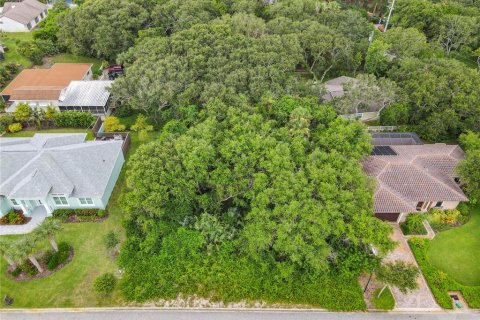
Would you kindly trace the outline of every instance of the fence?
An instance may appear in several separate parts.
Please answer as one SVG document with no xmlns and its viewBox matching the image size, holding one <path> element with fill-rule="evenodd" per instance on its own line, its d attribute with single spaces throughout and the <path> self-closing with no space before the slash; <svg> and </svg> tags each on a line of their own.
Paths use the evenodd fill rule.
<svg viewBox="0 0 480 320">
<path fill-rule="evenodd" d="M 368 126 L 367 129 L 370 132 L 390 132 L 394 131 L 399 127 L 395 126 Z"/>
<path fill-rule="evenodd" d="M 95 135 L 95 140 L 121 140 L 123 141 L 122 146 L 122 151 L 125 158 L 127 154 L 129 149 L 131 140 L 129 132 L 97 132 Z"/>
</svg>

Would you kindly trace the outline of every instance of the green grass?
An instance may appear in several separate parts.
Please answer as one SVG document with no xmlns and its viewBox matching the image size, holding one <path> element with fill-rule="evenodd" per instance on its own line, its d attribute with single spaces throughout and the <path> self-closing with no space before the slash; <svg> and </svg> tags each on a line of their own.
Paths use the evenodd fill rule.
<svg viewBox="0 0 480 320">
<path fill-rule="evenodd" d="M 431 242 L 428 252 L 428 258 L 433 266 L 446 273 L 461 284 L 476 286 L 480 285 L 480 207 L 477 207 L 472 210 L 472 215 L 470 221 L 463 226 L 439 233 L 436 236 Z"/>
<path fill-rule="evenodd" d="M 92 130 L 88 129 L 76 128 L 58 128 L 60 129 L 56 129 L 34 130 L 25 130 L 13 133 L 7 133 L 2 137 L 30 137 L 34 136 L 35 133 L 85 133 L 86 131 L 87 135 L 86 140 L 93 140 L 94 138 L 92 131 Z"/>
<path fill-rule="evenodd" d="M 16 282 L 7 277 L 5 270 L 7 266 L 5 259 L 0 259 L 0 296 L 7 294 L 15 299 L 12 308 L 73 307 L 111 306 L 125 304 L 119 288 L 116 289 L 110 298 L 100 298 L 94 293 L 92 288 L 94 279 L 105 272 L 111 272 L 118 276 L 118 268 L 116 263 L 107 252 L 103 243 L 104 236 L 111 230 L 115 230 L 123 235 L 123 229 L 121 225 L 123 214 L 119 202 L 120 195 L 126 188 L 125 172 L 130 154 L 134 153 L 141 143 L 138 139 L 138 135 L 133 132 L 130 151 L 127 157 L 127 163 L 123 168 L 109 202 L 108 208 L 110 215 L 103 223 L 86 223 L 64 224 L 63 229 L 57 237 L 57 241 L 65 241 L 72 245 L 75 251 L 73 261 L 57 272 L 45 278 L 23 282 Z M 158 133 L 150 133 L 148 138 L 145 142 L 155 139 Z M 46 241 L 41 246 L 48 248 L 48 242 Z M 8 238 L 17 238 L 17 236 Z"/>
<path fill-rule="evenodd" d="M 101 72 L 100 73 L 100 69 L 102 62 L 102 60 L 94 58 L 90 58 L 81 56 L 78 56 L 71 54 L 64 53 L 66 54 L 61 54 L 51 57 L 52 62 L 57 63 L 89 63 L 93 64 L 92 69 L 93 73 L 98 76 Z"/>
<path fill-rule="evenodd" d="M 395 301 L 391 292 L 389 288 L 387 287 L 383 292 L 379 299 L 378 295 L 381 289 L 378 289 L 374 291 L 372 298 L 372 302 L 374 306 L 376 309 L 385 310 L 392 310 L 395 306 Z"/>
<path fill-rule="evenodd" d="M 5 59 L 0 62 L 0 65 L 4 65 L 10 63 L 19 64 L 26 68 L 32 66 L 32 62 L 17 51 L 18 43 L 20 41 L 29 41 L 33 40 L 31 32 L 22 32 L 18 33 L 0 33 L 0 42 L 8 49 L 5 53 Z"/>
</svg>

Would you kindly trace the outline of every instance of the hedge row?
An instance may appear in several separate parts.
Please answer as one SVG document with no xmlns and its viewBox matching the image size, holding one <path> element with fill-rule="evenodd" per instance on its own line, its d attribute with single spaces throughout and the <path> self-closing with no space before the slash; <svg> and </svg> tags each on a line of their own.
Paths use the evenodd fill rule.
<svg viewBox="0 0 480 320">
<path fill-rule="evenodd" d="M 430 243 L 429 239 L 411 238 L 408 242 L 416 259 L 437 302 L 442 308 L 449 309 L 453 309 L 452 301 L 447 291 L 461 291 L 470 308 L 480 308 L 480 286 L 466 286 L 459 283 L 450 276 L 434 267 L 427 259 L 427 254 Z"/>
<path fill-rule="evenodd" d="M 52 216 L 57 218 L 64 222 L 68 221 L 71 217 L 75 216 L 75 221 L 83 222 L 94 221 L 98 218 L 106 217 L 106 211 L 101 209 L 97 209 L 93 208 L 85 209 L 75 208 L 77 209 L 57 209 L 53 211 Z"/>
<path fill-rule="evenodd" d="M 95 121 L 96 117 L 89 112 L 73 111 L 65 111 L 56 113 L 53 120 L 55 125 L 59 127 L 82 128 L 87 128 L 93 125 Z"/>
</svg>

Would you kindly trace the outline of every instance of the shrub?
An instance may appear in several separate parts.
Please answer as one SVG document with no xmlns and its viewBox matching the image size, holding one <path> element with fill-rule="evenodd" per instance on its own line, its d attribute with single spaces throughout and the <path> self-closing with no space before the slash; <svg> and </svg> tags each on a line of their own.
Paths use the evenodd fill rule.
<svg viewBox="0 0 480 320">
<path fill-rule="evenodd" d="M 13 115 L 7 113 L 0 116 L 0 124 L 6 126 L 6 127 L 14 122 L 14 118 Z"/>
<path fill-rule="evenodd" d="M 13 123 L 8 126 L 8 131 L 12 133 L 18 132 L 22 130 L 22 125 L 19 123 Z"/>
<path fill-rule="evenodd" d="M 21 265 L 22 272 L 31 277 L 36 275 L 37 273 L 38 275 L 38 271 L 37 269 L 30 261 L 26 261 L 25 263 Z"/>
<path fill-rule="evenodd" d="M 109 116 L 105 119 L 104 124 L 106 133 L 107 132 L 115 132 L 124 131 L 125 129 L 125 125 L 121 124 L 118 118 L 114 116 Z"/>
<path fill-rule="evenodd" d="M 423 224 L 423 222 L 425 219 L 425 215 L 421 213 L 412 213 L 407 216 L 406 221 L 401 224 L 401 227 L 404 234 L 409 235 L 422 235 L 427 234 L 427 232 Z"/>
<path fill-rule="evenodd" d="M 116 285 L 117 280 L 113 274 L 111 273 L 104 273 L 95 279 L 94 284 L 94 289 L 97 293 L 102 295 L 105 296 L 109 296 L 113 291 Z"/>
<path fill-rule="evenodd" d="M 106 216 L 106 210 L 103 210 L 102 209 L 98 210 L 98 214 L 97 212 L 98 217 L 102 218 Z"/>
<path fill-rule="evenodd" d="M 104 239 L 104 243 L 107 250 L 111 250 L 115 248 L 120 242 L 119 238 L 117 233 L 112 230 L 108 233 L 106 235 Z"/>
<path fill-rule="evenodd" d="M 458 225 L 459 225 L 459 221 L 463 220 L 459 211 L 456 209 L 443 210 L 439 209 L 433 209 L 429 211 L 429 219 L 432 226 L 436 231 L 442 231 Z"/>
<path fill-rule="evenodd" d="M 54 124 L 57 126 L 61 127 L 84 128 L 88 128 L 93 124 L 95 120 L 95 116 L 90 113 L 86 112 L 76 111 L 67 111 L 63 112 L 59 112 L 53 116 Z"/>
<path fill-rule="evenodd" d="M 3 225 L 17 225 L 24 224 L 26 221 L 26 217 L 24 216 L 22 211 L 16 210 L 13 209 L 0 219 L 0 224 Z"/>
<path fill-rule="evenodd" d="M 22 268 L 18 266 L 11 272 L 11 274 L 12 276 L 17 277 L 22 273 Z"/>
<path fill-rule="evenodd" d="M 58 251 L 51 254 L 47 263 L 47 269 L 49 270 L 53 270 L 66 261 L 70 255 L 71 247 L 68 243 L 62 242 L 58 244 Z"/>
</svg>

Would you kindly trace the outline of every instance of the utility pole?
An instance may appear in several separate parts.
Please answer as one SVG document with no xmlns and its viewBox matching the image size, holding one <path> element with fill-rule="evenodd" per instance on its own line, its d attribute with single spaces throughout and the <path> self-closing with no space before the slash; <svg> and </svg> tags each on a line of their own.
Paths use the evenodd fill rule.
<svg viewBox="0 0 480 320">
<path fill-rule="evenodd" d="M 385 32 L 387 31 L 389 22 L 394 8 L 395 0 L 392 0 L 392 3 L 389 9 L 390 9 L 389 12 L 385 26 L 384 31 Z"/>
</svg>

